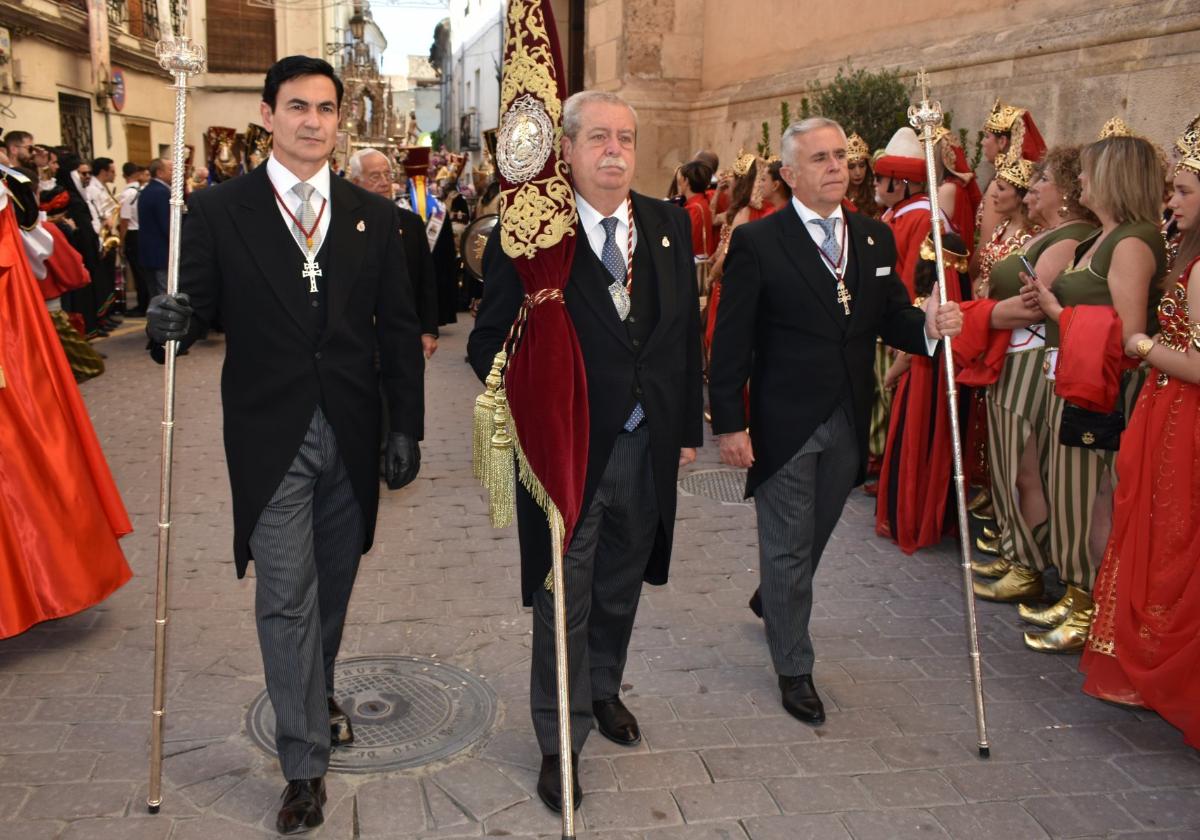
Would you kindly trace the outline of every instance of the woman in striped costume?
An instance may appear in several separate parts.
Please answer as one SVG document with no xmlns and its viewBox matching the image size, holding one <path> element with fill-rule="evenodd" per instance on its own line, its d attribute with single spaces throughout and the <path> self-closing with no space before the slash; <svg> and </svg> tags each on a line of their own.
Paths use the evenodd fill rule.
<svg viewBox="0 0 1200 840">
<path fill-rule="evenodd" d="M 1072 264 L 1054 280 L 1043 276 L 1032 280 L 1029 292 L 1046 315 L 1047 377 L 1054 377 L 1060 340 L 1059 320 L 1064 308 L 1083 305 L 1112 307 L 1120 320 L 1123 341 L 1148 330 L 1148 313 L 1157 301 L 1156 282 L 1166 274 L 1166 252 L 1160 229 L 1164 165 L 1152 144 L 1140 137 L 1113 136 L 1084 147 L 1081 157 L 1082 204 L 1096 213 L 1102 228 L 1079 243 Z M 1109 490 L 1113 484 L 1114 453 L 1061 444 L 1060 431 L 1065 403 L 1050 387 L 1046 390 L 1045 421 L 1050 437 L 1047 480 L 1051 557 L 1061 580 L 1069 587 L 1061 623 L 1043 633 L 1025 633 L 1026 645 L 1034 650 L 1052 652 L 1078 651 L 1084 647 L 1095 610 L 1091 594 L 1107 537 Z M 1120 400 L 1128 407 L 1143 376 L 1125 376 Z"/>
<path fill-rule="evenodd" d="M 1053 148 L 1036 168 L 1025 201 L 1030 217 L 1044 229 L 1018 250 L 996 263 L 990 273 L 989 299 L 997 302 L 992 310 L 990 326 L 1009 335 L 1000 375 L 986 390 L 988 449 L 991 459 L 991 486 L 999 533 L 999 557 L 991 563 L 975 563 L 975 572 L 992 582 L 975 582 L 975 594 L 989 601 L 1012 602 L 1036 598 L 1044 592 L 1040 573 L 1048 566 L 1048 515 L 1044 489 L 1050 442 L 1044 414 L 1048 384 L 1042 372 L 1045 330 L 1040 310 L 1031 312 L 1021 299 L 1022 255 L 1041 278 L 1054 278 L 1066 268 L 1078 243 L 1096 229 L 1096 218 L 1080 204 L 1079 147 L 1071 146 Z M 1058 604 L 1046 612 L 1021 606 L 1022 616 L 1044 626 L 1063 608 Z"/>
</svg>

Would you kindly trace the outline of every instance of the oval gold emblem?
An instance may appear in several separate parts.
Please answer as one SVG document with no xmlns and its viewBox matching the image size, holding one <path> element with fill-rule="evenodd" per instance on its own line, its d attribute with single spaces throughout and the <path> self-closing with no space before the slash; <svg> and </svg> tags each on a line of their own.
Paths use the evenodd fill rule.
<svg viewBox="0 0 1200 840">
<path fill-rule="evenodd" d="M 1094 444 L 1096 439 L 1094 434 L 1090 432 L 1084 432 L 1081 437 L 1081 441 L 1086 445 L 1090 446 L 1090 445 Z"/>
</svg>

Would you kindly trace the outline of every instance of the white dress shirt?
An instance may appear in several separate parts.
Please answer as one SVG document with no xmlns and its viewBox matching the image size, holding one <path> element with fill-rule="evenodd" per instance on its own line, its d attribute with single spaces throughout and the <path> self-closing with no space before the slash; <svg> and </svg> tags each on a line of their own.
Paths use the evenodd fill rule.
<svg viewBox="0 0 1200 840">
<path fill-rule="evenodd" d="M 601 221 L 605 218 L 576 191 L 575 198 L 579 220 L 590 246 L 597 258 L 602 260 L 602 253 L 606 235 Z M 629 225 L 629 200 L 628 196 L 612 215 L 618 220 L 614 236 L 618 249 L 623 261 L 627 261 L 627 256 L 631 256 L 637 245 L 637 231 L 634 227 L 632 247 L 628 245 Z"/>
<path fill-rule="evenodd" d="M 842 207 L 840 203 L 829 217 L 824 217 L 804 204 L 793 196 L 792 201 L 792 207 L 799 216 L 804 227 L 820 251 L 825 238 L 825 233 L 820 225 L 813 223 L 814 219 L 835 219 L 834 232 L 841 253 L 845 245 L 846 226 Z M 822 260 L 832 276 L 837 277 L 832 268 Z"/>
<path fill-rule="evenodd" d="M 805 228 L 819 249 L 825 238 L 825 232 L 819 225 L 811 223 L 813 219 L 824 218 L 836 219 L 834 231 L 840 249 L 846 246 L 846 223 L 841 204 L 827 217 L 823 217 L 818 213 L 809 208 L 793 196 L 792 205 L 795 211 L 799 216 Z M 926 334 L 926 341 L 927 355 L 933 356 L 939 342 Z M 832 277 L 836 278 L 836 274 L 826 261 L 821 260 Z M 846 258 L 848 263 L 849 255 L 847 249 Z"/>
<path fill-rule="evenodd" d="M 278 195 L 287 205 L 287 209 L 299 219 L 300 215 L 301 198 L 291 190 L 301 179 L 276 160 L 272 152 L 266 163 L 268 177 Z M 305 181 L 315 189 L 309 201 L 315 213 L 321 213 L 322 201 L 330 198 L 330 170 L 328 166 L 322 166 L 315 175 Z M 318 226 L 320 235 L 319 242 L 323 244 L 327 237 L 333 208 L 329 203 L 321 215 Z M 277 199 L 274 203 L 290 234 L 293 232 L 294 223 Z M 305 248 L 297 240 L 297 247 L 307 256 Z"/>
<path fill-rule="evenodd" d="M 139 227 L 138 220 L 137 203 L 142 186 L 136 182 L 132 182 L 125 187 L 120 196 L 120 219 L 125 220 L 129 231 L 137 231 Z"/>
</svg>

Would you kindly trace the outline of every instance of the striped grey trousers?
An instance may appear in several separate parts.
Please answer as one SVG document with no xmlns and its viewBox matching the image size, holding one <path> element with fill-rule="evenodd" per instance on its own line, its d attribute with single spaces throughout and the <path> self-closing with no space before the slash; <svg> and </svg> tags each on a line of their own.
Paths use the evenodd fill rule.
<svg viewBox="0 0 1200 840">
<path fill-rule="evenodd" d="M 808 629 L 813 599 L 812 579 L 856 478 L 860 459 L 851 410 L 844 403 L 816 430 L 795 456 L 754 491 L 758 527 L 762 608 L 768 644 L 775 670 L 780 675 L 793 676 L 811 674 L 816 657 Z"/>
<path fill-rule="evenodd" d="M 1028 446 L 1035 446 L 1042 475 L 1043 494 L 1047 492 L 1050 432 L 1046 420 L 1047 390 L 1054 386 L 1045 378 L 1042 367 L 1046 354 L 1044 347 L 1007 354 L 998 381 L 986 389 L 988 447 L 992 495 L 1000 536 L 1001 557 L 1026 568 L 1042 571 L 1049 566 L 1048 523 L 1027 523 L 1021 514 L 1017 480 L 1020 462 Z"/>
<path fill-rule="evenodd" d="M 333 695 L 333 669 L 364 540 L 363 516 L 338 449 L 333 429 L 317 407 L 296 457 L 261 515 L 249 539 L 256 575 L 256 621 L 268 692 L 276 717 L 276 748 L 283 774 L 289 781 L 324 776 L 330 756 L 330 723 L 326 698 Z"/>
<path fill-rule="evenodd" d="M 650 456 L 650 432 L 647 424 L 633 432 L 619 434 L 588 510 L 578 522 L 564 560 L 572 740 L 573 752 L 580 752 L 593 725 L 592 701 L 614 697 L 619 693 L 644 575 L 660 524 Z M 553 594 L 542 587 L 534 593 L 530 704 L 534 732 L 543 755 L 559 753 L 555 660 Z"/>
</svg>

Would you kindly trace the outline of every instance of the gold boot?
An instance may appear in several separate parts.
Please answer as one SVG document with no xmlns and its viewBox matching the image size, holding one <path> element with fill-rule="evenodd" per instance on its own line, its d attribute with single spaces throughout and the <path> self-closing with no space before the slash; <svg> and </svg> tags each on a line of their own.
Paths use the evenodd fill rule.
<svg viewBox="0 0 1200 840">
<path fill-rule="evenodd" d="M 1076 603 L 1087 598 L 1087 594 L 1072 585 L 1068 585 L 1066 592 L 1062 598 L 1051 606 L 1039 608 L 1022 604 L 1018 606 L 1018 612 L 1023 621 L 1048 629 L 1057 627 L 1064 622 Z"/>
<path fill-rule="evenodd" d="M 1070 653 L 1082 650 L 1086 643 L 1095 611 L 1095 607 L 1089 595 L 1079 590 L 1084 602 L 1077 602 L 1063 623 L 1052 629 L 1041 633 L 1033 632 L 1023 634 L 1026 646 L 1034 651 L 1056 653 Z"/>
<path fill-rule="evenodd" d="M 991 505 L 991 500 L 990 491 L 986 489 L 982 489 L 971 499 L 967 505 L 967 510 L 973 513 L 980 509 Z"/>
<path fill-rule="evenodd" d="M 999 538 L 990 539 L 981 537 L 976 539 L 975 544 L 977 550 L 984 554 L 992 556 L 1000 556 Z"/>
<path fill-rule="evenodd" d="M 998 579 L 1002 577 L 1009 571 L 1012 566 L 1011 561 L 999 556 L 996 560 L 988 562 L 982 561 L 972 561 L 972 571 L 981 577 L 992 579 Z"/>
<path fill-rule="evenodd" d="M 991 540 L 999 539 L 1000 533 L 985 525 L 982 528 L 982 533 L 985 538 Z"/>
<path fill-rule="evenodd" d="M 985 600 L 1004 603 L 1040 598 L 1044 591 L 1041 573 L 1021 565 L 1013 565 L 1009 571 L 1000 579 L 987 583 L 977 581 L 973 582 L 973 591 L 976 596 Z"/>
<path fill-rule="evenodd" d="M 970 511 L 970 515 L 977 520 L 982 521 L 994 521 L 996 517 L 994 507 L 990 501 L 974 510 Z"/>
</svg>

